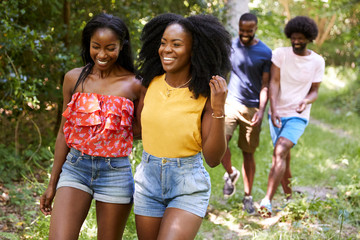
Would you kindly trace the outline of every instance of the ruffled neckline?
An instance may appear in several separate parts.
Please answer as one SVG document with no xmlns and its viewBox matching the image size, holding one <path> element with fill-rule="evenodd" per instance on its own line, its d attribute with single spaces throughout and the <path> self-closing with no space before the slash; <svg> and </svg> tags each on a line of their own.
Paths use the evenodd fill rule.
<svg viewBox="0 0 360 240">
<path fill-rule="evenodd" d="M 119 124 L 125 126 L 131 126 L 131 122 L 134 111 L 134 105 L 132 101 L 124 97 L 96 94 L 98 93 L 82 93 L 78 92 L 73 95 L 71 101 L 67 105 L 68 107 L 62 115 L 75 125 L 94 125 L 101 124 L 101 122 L 105 123 L 105 128 L 115 124 Z M 106 117 L 102 120 L 101 116 Z"/>
<path fill-rule="evenodd" d="M 119 98 L 123 100 L 128 100 L 126 101 L 132 102 L 131 100 L 125 97 L 119 96 L 109 95 L 94 93 L 78 92 L 77 92 L 72 95 L 72 99 L 78 97 L 78 95 L 89 95 L 87 96 L 93 95 L 97 97 L 104 98 Z"/>
</svg>

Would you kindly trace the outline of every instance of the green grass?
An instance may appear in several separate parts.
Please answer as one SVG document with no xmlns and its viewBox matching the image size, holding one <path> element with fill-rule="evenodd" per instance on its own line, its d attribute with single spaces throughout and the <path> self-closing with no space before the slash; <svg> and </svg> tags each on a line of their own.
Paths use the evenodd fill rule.
<svg viewBox="0 0 360 240">
<path fill-rule="evenodd" d="M 222 166 L 212 169 L 208 168 L 212 181 L 212 195 L 209 203 L 218 211 L 216 215 L 227 214 L 226 223 L 220 226 L 209 217 L 205 218 L 197 239 L 234 239 L 234 236 L 239 236 L 243 239 L 345 239 L 360 238 L 359 224 L 360 214 L 358 208 L 360 196 L 360 186 L 359 181 L 360 165 L 360 117 L 352 107 L 351 103 L 340 108 L 335 100 L 350 90 L 331 89 L 325 82 L 320 89 L 318 100 L 313 104 L 311 117 L 319 121 L 311 121 L 298 143 L 292 150 L 291 168 L 293 177 L 293 187 L 301 186 L 312 187 L 325 187 L 336 190 L 339 194 L 323 199 L 296 198 L 293 206 L 288 209 L 288 214 L 283 220 L 288 224 L 278 223 L 264 229 L 264 225 L 254 223 L 249 216 L 242 212 L 243 185 L 240 179 L 237 184 L 237 193 L 227 201 L 222 198 L 222 192 L 223 182 L 222 177 L 225 171 Z M 255 154 L 257 165 L 253 190 L 253 200 L 259 202 L 265 194 L 269 170 L 271 166 L 272 148 L 267 119 L 263 120 L 260 145 Z M 237 146 L 237 136 L 236 132 L 230 143 L 232 154 L 232 163 L 236 168 L 241 169 L 242 159 L 241 153 Z M 281 202 L 284 197 L 280 186 L 274 199 Z M 233 232 L 234 227 L 238 229 L 245 231 Z M 223 226 L 227 224 L 234 224 L 229 227 Z M 231 220 L 232 216 L 237 221 Z M 342 230 L 340 226 L 346 226 Z M 299 220 L 300 215 L 304 218 Z"/>
<path fill-rule="evenodd" d="M 280 220 L 272 224 L 266 224 L 262 218 L 249 216 L 242 211 L 243 186 L 241 177 L 237 184 L 237 192 L 229 200 L 224 200 L 222 195 L 224 167 L 220 166 L 211 169 L 206 167 L 211 177 L 212 186 L 209 213 L 205 218 L 196 239 L 318 239 L 360 239 L 360 233 L 360 130 L 360 117 L 357 112 L 354 94 L 357 90 L 350 87 L 344 87 L 334 86 L 333 74 L 337 74 L 336 78 L 342 77 L 348 79 L 354 79 L 354 72 L 343 73 L 333 69 L 327 69 L 328 74 L 320 89 L 318 100 L 313 104 L 311 116 L 318 121 L 311 121 L 298 143 L 291 151 L 292 155 L 291 166 L 293 178 L 293 187 L 328 188 L 338 193 L 324 198 L 295 196 L 293 201 L 284 208 Z M 10 206 L 14 208 L 14 213 L 5 216 L 0 208 L 0 221 L 13 226 L 13 234 L 0 230 L 0 239 L 47 239 L 50 218 L 42 215 L 38 209 L 38 197 L 43 193 L 49 177 L 45 177 L 45 182 L 39 183 L 33 174 L 24 183 L 4 185 L 10 192 L 11 201 Z M 260 145 L 255 154 L 257 166 L 253 191 L 254 202 L 259 202 L 265 194 L 268 175 L 271 165 L 273 148 L 270 137 L 267 119 L 264 118 L 260 140 Z M 93 203 L 84 225 L 79 240 L 96 239 L 96 217 Z M 241 170 L 242 155 L 237 145 L 237 131 L 230 143 L 233 165 Z M 129 218 L 123 239 L 137 239 L 133 212 Z M 141 155 L 141 145 L 137 142 L 134 164 L 138 163 Z M 284 199 L 281 186 L 275 196 L 274 201 L 281 203 Z M 353 86 L 351 81 L 341 81 L 349 85 Z"/>
</svg>

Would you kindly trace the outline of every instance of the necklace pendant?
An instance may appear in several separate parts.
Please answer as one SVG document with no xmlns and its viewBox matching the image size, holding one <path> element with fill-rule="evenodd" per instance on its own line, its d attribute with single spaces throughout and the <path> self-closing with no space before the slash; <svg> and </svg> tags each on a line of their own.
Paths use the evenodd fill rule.
<svg viewBox="0 0 360 240">
<path fill-rule="evenodd" d="M 188 83 L 189 84 L 192 79 L 191 76 L 189 80 L 179 86 L 175 87 L 172 88 L 174 89 L 169 89 L 167 85 L 168 84 L 165 76 L 164 82 L 166 89 L 166 96 L 169 97 L 170 97 L 171 91 L 185 87 Z"/>
</svg>

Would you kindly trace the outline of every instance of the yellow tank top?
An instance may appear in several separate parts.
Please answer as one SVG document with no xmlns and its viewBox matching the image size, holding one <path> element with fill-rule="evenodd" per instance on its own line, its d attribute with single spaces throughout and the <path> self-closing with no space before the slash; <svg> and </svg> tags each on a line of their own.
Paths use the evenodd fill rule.
<svg viewBox="0 0 360 240">
<path fill-rule="evenodd" d="M 173 88 L 165 82 L 165 74 L 156 77 L 152 80 L 147 90 L 144 100 L 144 104 L 141 116 L 142 132 L 142 137 L 143 147 L 146 152 L 157 157 L 164 157 L 173 158 L 186 157 L 194 155 L 201 151 L 202 147 L 201 128 L 201 117 L 207 98 L 200 95 L 196 100 L 192 92 L 187 88 Z"/>
</svg>

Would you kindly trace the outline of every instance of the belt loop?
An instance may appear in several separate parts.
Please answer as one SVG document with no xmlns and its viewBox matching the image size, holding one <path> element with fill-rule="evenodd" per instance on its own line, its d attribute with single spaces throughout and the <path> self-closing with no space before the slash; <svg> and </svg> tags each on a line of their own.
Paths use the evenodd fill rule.
<svg viewBox="0 0 360 240">
<path fill-rule="evenodd" d="M 146 155 L 145 156 L 145 160 L 147 164 L 149 161 L 150 155 L 151 154 L 145 153 Z"/>
<path fill-rule="evenodd" d="M 178 167 L 181 167 L 181 163 L 180 158 L 177 158 L 177 163 Z"/>
</svg>

